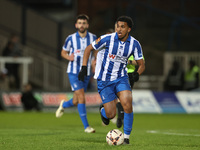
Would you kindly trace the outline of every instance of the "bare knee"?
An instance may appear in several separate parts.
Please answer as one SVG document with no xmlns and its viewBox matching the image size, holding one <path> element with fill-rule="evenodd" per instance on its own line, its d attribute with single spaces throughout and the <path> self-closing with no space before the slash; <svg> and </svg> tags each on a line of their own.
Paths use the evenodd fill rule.
<svg viewBox="0 0 200 150">
<path fill-rule="evenodd" d="M 109 119 L 113 119 L 116 115 L 116 111 L 108 111 L 107 113 L 106 111 L 106 115 Z"/>
<path fill-rule="evenodd" d="M 114 105 L 108 105 L 110 106 L 106 105 L 108 106 L 104 106 L 106 114 L 106 116 L 110 119 L 114 118 L 116 115 L 116 105 L 114 102 Z"/>
<path fill-rule="evenodd" d="M 72 102 L 77 105 L 79 103 L 85 103 L 85 98 L 84 91 L 85 90 L 81 89 L 74 92 L 74 97 L 77 97 L 75 98 L 77 99 Z"/>
<path fill-rule="evenodd" d="M 133 112 L 132 111 L 132 103 L 125 103 L 123 106 L 124 112 L 129 113 Z"/>
<path fill-rule="evenodd" d="M 121 95 L 120 99 L 121 97 L 120 101 L 123 107 L 124 111 L 124 112 L 129 113 L 131 113 L 133 111 L 132 104 L 132 97 L 131 93 L 129 93 L 125 94 Z"/>
<path fill-rule="evenodd" d="M 78 104 L 78 100 L 73 100 L 74 107 L 75 106 L 79 105 Z"/>
</svg>

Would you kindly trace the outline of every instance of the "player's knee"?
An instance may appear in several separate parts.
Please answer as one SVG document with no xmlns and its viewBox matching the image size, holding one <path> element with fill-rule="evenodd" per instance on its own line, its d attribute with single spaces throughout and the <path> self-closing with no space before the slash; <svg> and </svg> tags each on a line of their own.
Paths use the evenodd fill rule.
<svg viewBox="0 0 200 150">
<path fill-rule="evenodd" d="M 77 98 L 77 101 L 75 101 L 76 104 L 81 103 L 85 103 L 85 100 L 84 93 L 80 91 L 76 91 L 75 93 Z"/>
<path fill-rule="evenodd" d="M 78 105 L 78 101 L 73 101 L 74 106 L 77 106 Z"/>
<path fill-rule="evenodd" d="M 110 119 L 113 119 L 116 115 L 116 111 L 108 111 L 110 112 L 106 112 L 106 116 Z"/>
<path fill-rule="evenodd" d="M 131 113 L 132 111 L 132 104 L 130 105 L 126 105 L 122 108 L 125 110 L 123 111 L 127 113 Z"/>
<path fill-rule="evenodd" d="M 123 105 L 124 112 L 129 113 L 131 113 L 133 108 L 132 107 L 132 101 L 130 102 L 128 102 Z"/>
</svg>

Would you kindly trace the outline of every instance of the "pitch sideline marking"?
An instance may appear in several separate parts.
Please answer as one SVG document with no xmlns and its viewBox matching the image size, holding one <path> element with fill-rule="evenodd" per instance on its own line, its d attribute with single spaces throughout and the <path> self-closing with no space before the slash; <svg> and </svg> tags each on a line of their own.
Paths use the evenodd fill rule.
<svg viewBox="0 0 200 150">
<path fill-rule="evenodd" d="M 165 132 L 158 131 L 154 130 L 148 130 L 147 133 L 158 134 L 172 135 L 183 136 L 191 136 L 200 137 L 200 135 L 198 134 L 189 134 L 179 133 Z"/>
</svg>

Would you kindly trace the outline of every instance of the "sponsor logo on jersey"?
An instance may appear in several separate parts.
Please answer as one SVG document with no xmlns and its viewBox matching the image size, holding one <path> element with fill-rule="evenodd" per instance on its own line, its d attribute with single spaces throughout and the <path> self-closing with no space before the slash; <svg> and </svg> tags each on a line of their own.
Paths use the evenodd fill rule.
<svg viewBox="0 0 200 150">
<path fill-rule="evenodd" d="M 99 44 L 98 43 L 101 39 L 101 37 L 99 37 L 99 38 L 95 40 L 95 44 Z"/>
<path fill-rule="evenodd" d="M 75 53 L 81 53 L 81 51 L 82 50 L 79 49 L 75 50 Z"/>
<path fill-rule="evenodd" d="M 109 58 L 114 59 L 116 55 L 110 54 L 109 53 Z"/>
</svg>

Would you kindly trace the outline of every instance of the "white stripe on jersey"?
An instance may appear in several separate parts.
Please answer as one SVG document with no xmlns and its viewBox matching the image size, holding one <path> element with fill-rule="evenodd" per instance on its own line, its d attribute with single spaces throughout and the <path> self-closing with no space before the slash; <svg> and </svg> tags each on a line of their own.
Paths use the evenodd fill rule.
<svg viewBox="0 0 200 150">
<path fill-rule="evenodd" d="M 77 42 L 76 35 L 77 34 L 73 34 L 72 37 L 72 42 L 74 47 L 74 51 L 78 49 L 77 47 L 77 43 L 76 40 Z M 69 72 L 76 74 L 76 72 L 77 74 L 76 69 L 72 69 L 72 72 L 70 71 L 71 69 L 71 62 L 72 64 L 71 60 L 68 66 L 68 67 L 70 70 L 68 70 L 68 74 Z M 74 59 L 73 64 L 73 68 L 76 68 L 77 67 L 77 63 L 75 63 L 77 60 L 77 56 L 75 56 Z M 74 55 L 75 55 L 75 54 L 74 53 Z"/>
<path fill-rule="evenodd" d="M 106 77 L 106 76 L 108 69 L 109 63 L 105 63 L 107 64 L 103 67 L 105 67 L 102 78 L 105 79 Z M 112 51 L 114 45 L 113 42 L 111 42 L 109 48 L 109 52 L 111 55 Z M 110 41 L 114 41 L 114 36 L 116 35 L 112 34 L 111 37 Z M 108 60 L 109 58 L 109 56 L 108 54 L 106 59 L 107 61 L 106 62 L 110 61 Z"/>
</svg>

